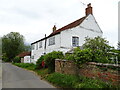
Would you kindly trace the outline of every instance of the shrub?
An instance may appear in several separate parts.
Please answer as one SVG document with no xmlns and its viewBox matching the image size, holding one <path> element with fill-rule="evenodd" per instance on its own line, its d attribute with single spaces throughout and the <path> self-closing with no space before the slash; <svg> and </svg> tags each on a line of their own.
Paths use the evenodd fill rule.
<svg viewBox="0 0 120 90">
<path fill-rule="evenodd" d="M 16 56 L 13 60 L 14 63 L 20 63 L 21 61 L 20 57 Z"/>
<path fill-rule="evenodd" d="M 35 69 L 41 69 L 42 67 L 42 61 L 44 60 L 44 56 L 42 56 L 37 60 Z"/>
<path fill-rule="evenodd" d="M 64 59 L 67 60 L 74 60 L 75 58 L 73 54 L 66 54 Z"/>
<path fill-rule="evenodd" d="M 84 49 L 82 50 L 78 48 L 75 49 L 73 55 L 74 53 L 75 63 L 76 63 L 79 68 L 80 66 L 80 65 L 87 62 L 92 61 L 92 54 L 90 49 Z"/>
<path fill-rule="evenodd" d="M 56 51 L 52 51 L 54 52 L 49 53 L 44 56 L 45 64 L 47 65 L 48 69 L 48 73 L 51 73 L 55 71 L 55 59 L 62 59 L 64 57 L 62 52 L 58 51 L 59 52 Z"/>
</svg>

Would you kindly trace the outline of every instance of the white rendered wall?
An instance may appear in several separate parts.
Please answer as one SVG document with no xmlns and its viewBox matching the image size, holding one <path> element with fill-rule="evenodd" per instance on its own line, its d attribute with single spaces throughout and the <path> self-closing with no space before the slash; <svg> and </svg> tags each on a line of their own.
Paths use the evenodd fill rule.
<svg viewBox="0 0 120 90">
<path fill-rule="evenodd" d="M 46 53 L 49 53 L 53 51 L 60 51 L 60 34 L 58 34 L 54 36 L 55 38 L 55 45 L 49 45 L 49 37 L 46 41 L 46 49 L 44 49 L 45 44 L 45 40 L 42 41 L 42 48 L 39 48 L 39 43 L 38 45 L 38 49 L 36 50 L 36 44 L 38 43 L 40 42 L 35 43 L 34 46 L 35 44 L 35 49 L 33 50 L 32 51 L 31 56 L 35 56 L 33 57 L 35 58 L 30 60 L 34 63 L 36 63 L 36 62 L 42 54 L 43 56 L 45 52 Z"/>
<path fill-rule="evenodd" d="M 79 46 L 81 46 L 85 43 L 84 39 L 85 41 L 85 37 L 87 37 L 87 36 L 91 38 L 97 37 L 98 36 L 102 36 L 102 34 L 101 30 L 97 24 L 93 16 L 91 15 L 90 15 L 82 22 L 83 23 L 78 26 L 71 29 L 66 30 L 61 32 L 61 47 L 67 48 L 69 48 L 67 49 L 72 48 L 72 36 L 76 36 L 79 37 Z"/>
<path fill-rule="evenodd" d="M 35 46 L 35 50 L 32 50 L 32 52 L 31 56 L 34 56 L 34 59 L 31 59 L 31 60 L 34 64 L 40 56 L 43 55 L 44 52 L 47 53 L 54 51 L 63 51 L 61 52 L 65 53 L 71 49 L 73 48 L 72 45 L 72 36 L 76 36 L 79 37 L 79 46 L 82 46 L 83 45 L 85 41 L 84 41 L 87 36 L 91 38 L 97 37 L 98 36 L 102 36 L 102 34 L 103 34 L 96 21 L 95 22 L 95 18 L 91 15 L 89 15 L 79 26 L 66 30 L 62 31 L 61 33 L 51 37 L 55 37 L 55 45 L 50 45 L 49 47 L 49 38 L 47 39 L 46 46 L 46 51 L 44 48 L 45 44 L 45 40 L 42 41 L 42 49 L 41 47 L 40 49 L 38 44 L 38 49 L 37 51 Z"/>
<path fill-rule="evenodd" d="M 25 56 L 24 59 L 24 63 L 31 63 L 31 59 L 30 56 Z"/>
</svg>

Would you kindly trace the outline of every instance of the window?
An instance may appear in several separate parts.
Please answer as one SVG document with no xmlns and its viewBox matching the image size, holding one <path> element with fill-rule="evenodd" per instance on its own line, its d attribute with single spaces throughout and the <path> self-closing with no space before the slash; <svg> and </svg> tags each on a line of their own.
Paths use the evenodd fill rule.
<svg viewBox="0 0 120 90">
<path fill-rule="evenodd" d="M 38 43 L 36 43 L 36 50 L 38 50 Z"/>
<path fill-rule="evenodd" d="M 49 40 L 49 45 L 54 45 L 55 43 L 55 37 L 50 37 Z"/>
<path fill-rule="evenodd" d="M 39 44 L 39 48 L 42 48 L 42 41 L 40 41 Z"/>
<path fill-rule="evenodd" d="M 33 51 L 35 49 L 35 45 L 33 43 L 32 48 Z"/>
<path fill-rule="evenodd" d="M 79 37 L 72 37 L 72 46 L 74 47 L 79 46 Z"/>
</svg>

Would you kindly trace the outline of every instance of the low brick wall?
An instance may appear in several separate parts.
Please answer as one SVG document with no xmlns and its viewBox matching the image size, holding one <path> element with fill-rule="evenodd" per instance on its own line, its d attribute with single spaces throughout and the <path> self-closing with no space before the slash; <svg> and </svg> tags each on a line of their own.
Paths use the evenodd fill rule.
<svg viewBox="0 0 120 90">
<path fill-rule="evenodd" d="M 113 82 L 113 84 L 117 84 L 120 83 L 120 72 L 117 70 L 111 69 L 107 67 L 110 66 L 111 66 L 115 68 L 119 68 L 120 71 L 120 66 L 112 64 L 106 64 L 98 63 L 90 62 L 82 65 L 80 69 L 77 68 L 76 63 L 75 65 L 73 61 L 64 60 L 56 59 L 55 62 L 55 72 L 57 72 L 67 74 L 75 74 L 73 75 L 77 74 L 81 76 L 84 76 L 92 78 L 98 78 L 104 81 L 109 82 Z"/>
</svg>

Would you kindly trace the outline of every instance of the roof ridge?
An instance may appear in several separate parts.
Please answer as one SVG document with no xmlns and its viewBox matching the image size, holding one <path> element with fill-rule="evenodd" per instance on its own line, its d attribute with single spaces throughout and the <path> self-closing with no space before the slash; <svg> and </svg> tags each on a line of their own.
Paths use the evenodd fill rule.
<svg viewBox="0 0 120 90">
<path fill-rule="evenodd" d="M 79 25 L 84 21 L 87 16 L 85 16 L 81 18 L 72 22 L 73 23 L 68 24 L 57 30 L 53 32 L 48 36 L 37 41 L 32 43 L 33 44 L 48 38 L 55 35 L 60 33 L 62 31 L 75 27 Z"/>
</svg>

